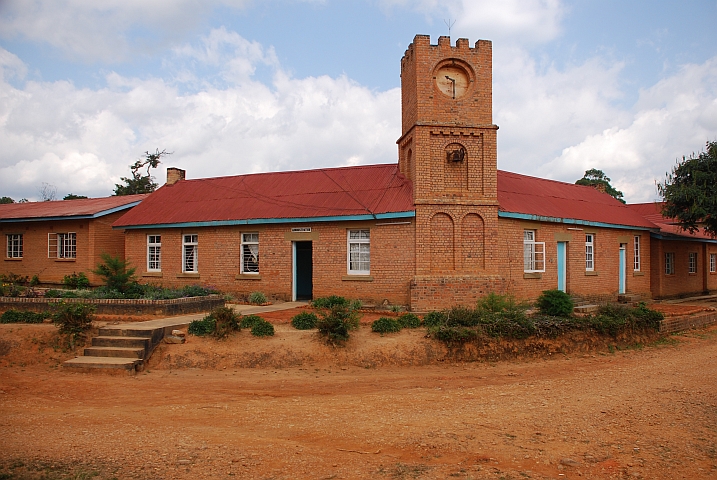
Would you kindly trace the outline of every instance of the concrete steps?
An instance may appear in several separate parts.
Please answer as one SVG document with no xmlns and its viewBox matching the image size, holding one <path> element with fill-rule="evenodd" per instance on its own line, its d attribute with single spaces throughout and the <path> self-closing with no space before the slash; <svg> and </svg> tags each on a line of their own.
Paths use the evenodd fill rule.
<svg viewBox="0 0 717 480">
<path fill-rule="evenodd" d="M 120 326 L 104 327 L 99 329 L 99 335 L 92 338 L 90 347 L 85 348 L 83 356 L 64 362 L 63 366 L 74 371 L 101 371 L 105 373 L 125 373 L 132 374 L 143 369 L 144 363 L 150 356 L 156 346 L 162 341 L 165 332 L 164 328 L 135 327 L 136 326 Z"/>
</svg>

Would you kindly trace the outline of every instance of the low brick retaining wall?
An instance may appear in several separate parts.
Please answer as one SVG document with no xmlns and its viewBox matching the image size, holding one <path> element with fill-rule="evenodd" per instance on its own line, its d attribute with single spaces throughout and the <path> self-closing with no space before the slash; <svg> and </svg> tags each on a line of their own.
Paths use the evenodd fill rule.
<svg viewBox="0 0 717 480">
<path fill-rule="evenodd" d="M 717 312 L 705 312 L 702 313 L 684 316 L 667 317 L 661 321 L 660 330 L 661 333 L 673 333 L 681 331 L 709 326 L 717 323 Z"/>
<path fill-rule="evenodd" d="M 225 300 L 220 294 L 198 297 L 189 297 L 165 300 L 127 299 L 122 299 L 42 298 L 8 297 L 0 297 L 0 313 L 11 309 L 23 311 L 43 312 L 49 309 L 51 305 L 59 302 L 72 303 L 83 303 L 95 306 L 97 314 L 121 315 L 164 315 L 168 316 L 209 311 L 217 307 L 224 306 Z"/>
</svg>

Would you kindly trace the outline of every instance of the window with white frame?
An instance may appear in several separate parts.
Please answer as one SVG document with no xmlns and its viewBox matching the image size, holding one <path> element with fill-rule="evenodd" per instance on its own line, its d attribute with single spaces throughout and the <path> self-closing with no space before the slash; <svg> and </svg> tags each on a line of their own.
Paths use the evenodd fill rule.
<svg viewBox="0 0 717 480">
<path fill-rule="evenodd" d="M 536 230 L 524 230 L 524 273 L 530 273 L 545 272 L 545 242 L 536 242 Z"/>
<path fill-rule="evenodd" d="M 360 230 L 348 230 L 347 251 L 348 274 L 359 275 L 370 275 L 370 229 L 362 229 Z"/>
<path fill-rule="evenodd" d="M 6 234 L 7 243 L 7 247 L 6 254 L 7 258 L 23 258 L 23 234 Z"/>
<path fill-rule="evenodd" d="M 183 235 L 183 273 L 198 273 L 198 235 L 194 234 Z"/>
<path fill-rule="evenodd" d="M 665 274 L 668 275 L 672 275 L 675 273 L 674 260 L 674 253 L 665 253 Z"/>
<path fill-rule="evenodd" d="M 259 274 L 259 233 L 241 233 L 241 274 Z"/>
<path fill-rule="evenodd" d="M 634 246 L 633 244 L 634 252 L 634 271 L 639 272 L 641 269 L 640 246 L 640 236 L 634 236 Z"/>
<path fill-rule="evenodd" d="M 72 259 L 76 259 L 76 233 L 70 232 L 66 233 L 48 233 L 48 258 Z"/>
<path fill-rule="evenodd" d="M 161 272 L 161 235 L 147 235 L 147 272 Z"/>
<path fill-rule="evenodd" d="M 586 271 L 594 271 L 594 250 L 595 234 L 585 234 L 585 267 Z"/>
<path fill-rule="evenodd" d="M 710 273 L 717 273 L 717 254 L 711 253 L 710 256 Z"/>
<path fill-rule="evenodd" d="M 688 267 L 688 273 L 693 274 L 697 273 L 697 253 L 695 252 L 689 252 Z"/>
<path fill-rule="evenodd" d="M 7 258 L 22 258 L 22 233 L 12 233 L 7 235 Z"/>
</svg>

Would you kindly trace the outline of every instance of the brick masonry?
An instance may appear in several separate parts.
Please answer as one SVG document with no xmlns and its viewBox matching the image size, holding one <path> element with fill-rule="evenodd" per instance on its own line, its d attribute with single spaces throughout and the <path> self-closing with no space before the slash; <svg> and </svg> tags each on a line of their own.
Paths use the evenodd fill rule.
<svg viewBox="0 0 717 480">
<path fill-rule="evenodd" d="M 701 328 L 712 325 L 717 324 L 717 312 L 708 312 L 704 313 L 677 317 L 669 317 L 662 320 L 660 327 L 660 333 L 673 333 L 692 329 Z"/>
</svg>

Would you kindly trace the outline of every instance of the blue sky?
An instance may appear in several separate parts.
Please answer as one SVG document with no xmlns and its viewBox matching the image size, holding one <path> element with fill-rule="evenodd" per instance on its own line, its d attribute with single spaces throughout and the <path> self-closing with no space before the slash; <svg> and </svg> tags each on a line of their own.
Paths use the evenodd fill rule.
<svg viewBox="0 0 717 480">
<path fill-rule="evenodd" d="M 67 193 L 108 196 L 121 176 L 129 175 L 128 166 L 146 150 L 165 149 L 174 153 L 155 174 L 163 183 L 165 166 L 185 167 L 188 178 L 397 161 L 395 141 L 400 135 L 400 58 L 415 34 L 447 35 L 447 19 L 455 20 L 450 36 L 494 41 L 494 121 L 499 127 L 499 169 L 572 182 L 590 167 L 604 170 L 631 203 L 657 199 L 655 185 L 681 156 L 700 150 L 717 134 L 717 0 L 674 2 L 649 1 L 473 0 L 252 0 L 109 0 L 101 2 L 86 0 L 0 1 L 0 196 L 37 199 L 43 182 L 56 186 L 59 199 Z"/>
</svg>

